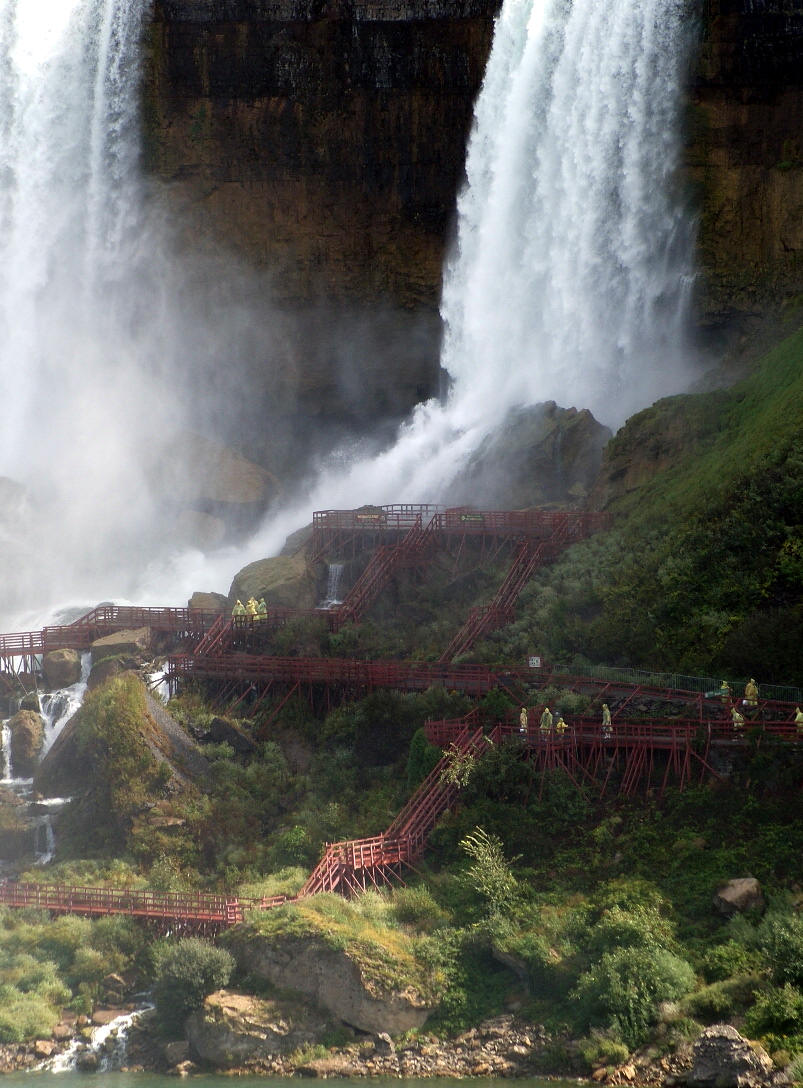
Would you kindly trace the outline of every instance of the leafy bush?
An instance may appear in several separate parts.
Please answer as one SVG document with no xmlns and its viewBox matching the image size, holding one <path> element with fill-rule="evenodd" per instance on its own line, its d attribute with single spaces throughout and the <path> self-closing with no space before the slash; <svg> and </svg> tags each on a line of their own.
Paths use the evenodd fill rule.
<svg viewBox="0 0 803 1088">
<path fill-rule="evenodd" d="M 713 982 L 719 981 L 751 973 L 759 966 L 760 957 L 754 948 L 750 948 L 740 941 L 730 939 L 722 944 L 716 945 L 708 950 L 703 957 L 702 964 L 706 977 Z"/>
<path fill-rule="evenodd" d="M 748 975 L 742 977 L 717 981 L 684 998 L 683 1007 L 692 1016 L 697 1017 L 710 1023 L 729 1019 L 733 1014 L 743 1012 L 753 1001 L 755 990 L 759 983 L 758 976 Z"/>
<path fill-rule="evenodd" d="M 156 976 L 154 995 L 161 1028 L 167 1034 L 180 1030 L 187 1015 L 194 1009 L 201 1006 L 206 996 L 227 984 L 234 968 L 234 960 L 230 953 L 198 938 L 185 938 L 173 944 L 161 944 L 154 949 Z"/>
<path fill-rule="evenodd" d="M 746 1029 L 754 1036 L 761 1036 L 772 1033 L 784 1036 L 803 1034 L 803 994 L 789 983 L 785 983 L 782 987 L 772 987 L 758 995 L 754 1007 L 748 1011 L 745 1020 Z"/>
<path fill-rule="evenodd" d="M 652 906 L 635 905 L 627 909 L 617 906 L 605 911 L 589 934 L 588 949 L 595 958 L 607 951 L 619 948 L 638 948 L 657 947 L 674 949 L 676 944 L 673 925 Z"/>
<path fill-rule="evenodd" d="M 803 987 L 803 917 L 791 910 L 781 910 L 769 911 L 758 928 L 758 945 L 765 956 L 774 981 L 778 983 L 790 983 L 795 986 Z"/>
<path fill-rule="evenodd" d="M 49 1036 L 58 1020 L 59 1014 L 53 1006 L 40 994 L 33 992 L 24 993 L 9 985 L 1 985 L 0 990 L 0 1043 L 18 1043 L 29 1040 Z"/>
<path fill-rule="evenodd" d="M 646 1038 L 650 1026 L 657 1018 L 657 1007 L 660 1002 L 676 1000 L 689 991 L 694 983 L 694 972 L 688 963 L 668 950 L 652 946 L 637 948 L 623 948 L 604 953 L 598 962 L 580 976 L 572 995 L 586 1022 L 607 1025 L 618 1033 L 624 1043 L 634 1049 Z"/>
<path fill-rule="evenodd" d="M 394 892 L 391 904 L 392 912 L 398 922 L 413 927 L 417 932 L 428 933 L 444 926 L 448 920 L 448 916 L 441 906 L 437 903 L 427 888 L 421 886 L 400 888 Z"/>
<path fill-rule="evenodd" d="M 624 1062 L 629 1056 L 630 1051 L 622 1042 L 611 1037 L 609 1033 L 594 1028 L 588 1036 L 578 1040 L 578 1048 L 581 1056 L 589 1068 L 598 1063 L 609 1065 L 618 1065 Z"/>
</svg>

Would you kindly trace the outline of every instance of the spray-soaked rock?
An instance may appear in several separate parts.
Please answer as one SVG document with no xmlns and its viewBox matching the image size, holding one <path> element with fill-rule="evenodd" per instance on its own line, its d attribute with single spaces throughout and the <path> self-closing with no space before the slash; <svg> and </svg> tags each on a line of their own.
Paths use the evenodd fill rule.
<svg viewBox="0 0 803 1088">
<path fill-rule="evenodd" d="M 81 660 L 80 655 L 75 649 L 63 648 L 45 654 L 43 660 L 43 672 L 47 686 L 53 690 L 69 686 L 78 682 L 81 677 Z"/>
<path fill-rule="evenodd" d="M 139 629 L 118 631 L 94 641 L 91 647 L 93 665 L 102 659 L 119 655 L 128 655 L 135 656 L 143 654 L 147 651 L 151 643 L 151 632 L 149 628 L 145 627 Z"/>
<path fill-rule="evenodd" d="M 269 607 L 273 605 L 303 608 L 314 608 L 317 602 L 317 585 L 314 573 L 301 553 L 291 556 L 281 556 L 260 560 L 250 564 L 235 574 L 229 593 L 229 598 L 232 603 L 237 599 L 245 601 L 252 596 L 257 599 L 264 597 Z"/>
<path fill-rule="evenodd" d="M 44 741 L 44 724 L 40 715 L 28 710 L 21 710 L 9 720 L 11 735 L 11 753 L 14 776 L 19 777 L 29 777 L 33 776 Z"/>
<path fill-rule="evenodd" d="M 599 472 L 603 450 L 611 435 L 610 429 L 599 423 L 588 410 L 563 409 L 553 402 L 511 412 L 500 426 L 472 456 L 467 466 L 449 488 L 449 501 L 502 509 L 515 509 L 548 503 L 570 506 L 583 503 Z"/>
</svg>

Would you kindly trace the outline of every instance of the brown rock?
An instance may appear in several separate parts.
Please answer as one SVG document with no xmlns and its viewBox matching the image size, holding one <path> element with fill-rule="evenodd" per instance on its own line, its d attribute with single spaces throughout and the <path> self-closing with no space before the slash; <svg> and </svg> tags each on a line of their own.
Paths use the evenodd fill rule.
<svg viewBox="0 0 803 1088">
<path fill-rule="evenodd" d="M 764 911 L 765 902 L 759 881 L 753 877 L 731 879 L 724 885 L 718 888 L 713 901 L 715 906 L 723 915 L 730 916 L 750 910 Z"/>
<path fill-rule="evenodd" d="M 40 715 L 32 711 L 22 710 L 13 716 L 8 722 L 11 733 L 11 755 L 14 774 L 18 777 L 29 777 L 33 776 L 44 741 L 44 723 Z"/>
<path fill-rule="evenodd" d="M 42 664 L 45 681 L 48 687 L 53 690 L 73 685 L 81 679 L 81 657 L 77 650 L 62 648 L 48 653 L 44 655 Z"/>
<path fill-rule="evenodd" d="M 151 632 L 149 628 L 144 627 L 136 629 L 119 631 L 95 640 L 91 645 L 93 667 L 99 661 L 110 656 L 127 655 L 137 658 L 144 654 L 150 647 L 151 641 Z"/>
</svg>

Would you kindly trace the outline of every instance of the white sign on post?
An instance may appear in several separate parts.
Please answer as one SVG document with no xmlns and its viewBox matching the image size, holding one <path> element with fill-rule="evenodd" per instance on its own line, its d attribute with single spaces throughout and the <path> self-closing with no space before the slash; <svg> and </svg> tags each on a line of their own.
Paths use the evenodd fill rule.
<svg viewBox="0 0 803 1088">
<path fill-rule="evenodd" d="M 531 668 L 541 668 L 541 656 L 530 656 L 528 660 L 528 666 Z"/>
</svg>

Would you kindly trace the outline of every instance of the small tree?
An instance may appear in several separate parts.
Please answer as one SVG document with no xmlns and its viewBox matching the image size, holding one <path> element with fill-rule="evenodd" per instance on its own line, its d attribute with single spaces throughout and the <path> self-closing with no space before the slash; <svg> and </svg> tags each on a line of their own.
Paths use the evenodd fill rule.
<svg viewBox="0 0 803 1088">
<path fill-rule="evenodd" d="M 466 870 L 465 880 L 485 901 L 488 915 L 492 917 L 509 914 L 519 894 L 519 884 L 511 870 L 511 863 L 504 856 L 502 841 L 495 835 L 490 834 L 480 827 L 477 827 L 460 841 L 460 847 L 476 862 Z"/>
<path fill-rule="evenodd" d="M 192 1010 L 201 1006 L 206 996 L 227 984 L 234 968 L 234 960 L 230 953 L 198 938 L 184 938 L 173 944 L 163 944 L 155 954 L 156 980 L 154 991 L 157 1011 L 162 1031 L 167 1035 L 181 1031 L 185 1019 Z"/>
</svg>

